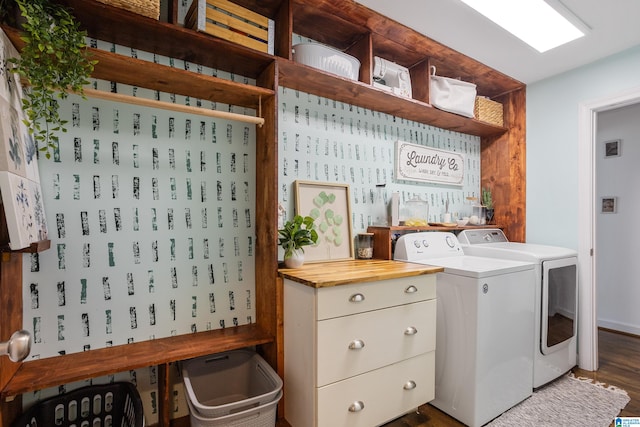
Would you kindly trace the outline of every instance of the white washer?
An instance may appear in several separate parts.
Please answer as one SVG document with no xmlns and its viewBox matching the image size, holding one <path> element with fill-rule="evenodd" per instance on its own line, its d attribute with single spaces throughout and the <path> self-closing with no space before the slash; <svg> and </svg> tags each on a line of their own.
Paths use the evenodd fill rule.
<svg viewBox="0 0 640 427">
<path fill-rule="evenodd" d="M 566 248 L 527 243 L 509 242 L 501 229 L 462 230 L 458 236 L 465 254 L 500 259 L 525 261 L 535 263 L 536 279 L 536 326 L 533 387 L 537 388 L 563 375 L 576 365 L 577 357 L 577 328 L 578 316 L 577 307 L 578 283 L 577 252 Z"/>
<path fill-rule="evenodd" d="M 442 232 L 421 232 L 402 235 L 396 243 L 394 256 L 395 260 L 445 267 L 443 272 L 437 274 L 436 366 L 435 399 L 430 403 L 470 427 L 480 427 L 532 394 L 534 318 L 534 264 L 526 262 L 511 261 L 465 255 L 455 235 Z"/>
</svg>

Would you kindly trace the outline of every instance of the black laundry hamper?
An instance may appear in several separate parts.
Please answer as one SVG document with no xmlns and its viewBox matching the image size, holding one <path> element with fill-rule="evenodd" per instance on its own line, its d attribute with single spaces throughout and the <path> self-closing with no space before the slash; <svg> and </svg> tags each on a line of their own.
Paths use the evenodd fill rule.
<svg viewBox="0 0 640 427">
<path fill-rule="evenodd" d="M 28 409 L 12 423 L 10 427 L 144 427 L 143 408 L 139 393 L 134 385 L 128 382 L 116 382 L 108 384 L 87 386 L 56 396 L 38 402 Z"/>
</svg>

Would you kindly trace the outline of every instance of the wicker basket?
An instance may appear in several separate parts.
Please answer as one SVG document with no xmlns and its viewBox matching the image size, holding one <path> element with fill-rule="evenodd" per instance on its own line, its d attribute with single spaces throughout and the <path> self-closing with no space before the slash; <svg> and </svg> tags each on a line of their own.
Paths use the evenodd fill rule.
<svg viewBox="0 0 640 427">
<path fill-rule="evenodd" d="M 503 105 L 500 103 L 485 97 L 476 97 L 474 110 L 475 116 L 477 120 L 493 124 L 497 126 L 503 126 Z"/>
<path fill-rule="evenodd" d="M 98 0 L 99 2 L 123 9 L 148 17 L 155 19 L 159 19 L 160 11 L 160 0 Z"/>
</svg>

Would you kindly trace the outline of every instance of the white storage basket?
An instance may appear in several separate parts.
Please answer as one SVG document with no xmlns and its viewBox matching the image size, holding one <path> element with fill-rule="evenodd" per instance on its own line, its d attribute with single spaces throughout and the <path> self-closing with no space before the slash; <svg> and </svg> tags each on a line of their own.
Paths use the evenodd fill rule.
<svg viewBox="0 0 640 427">
<path fill-rule="evenodd" d="M 247 350 L 236 350 L 193 359 L 185 362 L 182 369 L 187 399 L 199 417 L 208 418 L 215 418 L 246 411 L 272 402 L 280 391 L 282 387 L 282 381 L 275 371 L 257 353 Z"/>
<path fill-rule="evenodd" d="M 268 403 L 243 411 L 220 417 L 209 418 L 198 413 L 194 408 L 191 401 L 187 398 L 190 414 L 190 427 L 230 427 L 234 426 L 243 427 L 275 427 L 277 406 L 282 394 L 281 390 L 273 401 Z"/>
</svg>

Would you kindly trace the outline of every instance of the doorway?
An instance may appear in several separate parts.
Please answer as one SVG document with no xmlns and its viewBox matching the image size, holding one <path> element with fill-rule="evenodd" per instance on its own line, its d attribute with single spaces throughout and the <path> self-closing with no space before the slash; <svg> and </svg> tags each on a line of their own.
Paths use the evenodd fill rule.
<svg viewBox="0 0 640 427">
<path fill-rule="evenodd" d="M 579 104 L 578 158 L 579 190 L 578 199 L 579 211 L 578 226 L 579 238 L 578 242 L 580 291 L 579 292 L 579 311 L 581 318 L 578 327 L 578 363 L 580 368 L 591 371 L 598 370 L 597 291 L 596 287 L 595 242 L 595 216 L 599 201 L 597 198 L 595 182 L 595 158 L 597 150 L 596 130 L 597 130 L 597 113 L 635 104 L 640 102 L 640 87 L 628 91 Z"/>
</svg>

